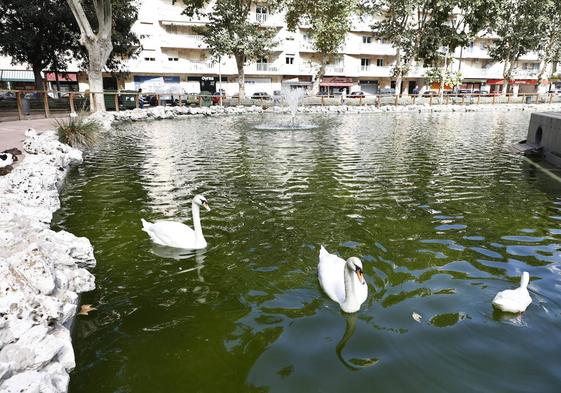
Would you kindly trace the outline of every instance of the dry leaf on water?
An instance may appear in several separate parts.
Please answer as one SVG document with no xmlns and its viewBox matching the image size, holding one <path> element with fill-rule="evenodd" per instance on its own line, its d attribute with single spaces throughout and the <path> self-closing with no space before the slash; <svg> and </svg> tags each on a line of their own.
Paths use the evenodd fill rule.
<svg viewBox="0 0 561 393">
<path fill-rule="evenodd" d="M 422 316 L 419 314 L 415 312 L 413 312 L 412 315 L 412 317 L 416 322 L 421 323 Z"/>
<path fill-rule="evenodd" d="M 88 315 L 88 313 L 97 309 L 90 304 L 85 304 L 83 305 L 82 305 L 79 312 L 77 313 L 80 315 Z"/>
</svg>

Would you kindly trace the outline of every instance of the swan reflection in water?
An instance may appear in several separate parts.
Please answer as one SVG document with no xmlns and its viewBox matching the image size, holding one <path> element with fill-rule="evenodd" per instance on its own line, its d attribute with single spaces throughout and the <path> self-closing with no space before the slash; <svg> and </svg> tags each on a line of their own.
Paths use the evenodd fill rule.
<svg viewBox="0 0 561 393">
<path fill-rule="evenodd" d="M 346 322 L 345 332 L 341 339 L 338 343 L 336 347 L 336 353 L 338 358 L 344 366 L 353 371 L 357 371 L 362 369 L 376 365 L 379 361 L 379 359 L 374 357 L 366 358 L 355 358 L 345 359 L 343 352 L 348 342 L 353 335 L 356 327 L 357 314 L 344 314 Z"/>
<path fill-rule="evenodd" d="M 205 254 L 206 250 L 190 250 L 164 246 L 154 244 L 149 251 L 156 256 L 166 259 L 183 260 L 195 258 L 195 266 L 182 269 L 172 274 L 173 275 L 185 274 L 189 272 L 196 271 L 199 283 L 205 282 L 201 272 L 204 267 L 205 267 L 204 262 L 206 258 Z"/>
</svg>

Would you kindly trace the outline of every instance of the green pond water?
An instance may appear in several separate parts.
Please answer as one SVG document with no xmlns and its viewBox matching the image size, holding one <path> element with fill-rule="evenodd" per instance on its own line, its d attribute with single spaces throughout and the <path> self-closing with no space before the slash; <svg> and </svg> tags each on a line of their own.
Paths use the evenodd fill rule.
<svg viewBox="0 0 561 393">
<path fill-rule="evenodd" d="M 198 118 L 121 125 L 103 137 L 96 149 L 86 154 L 84 165 L 71 169 L 62 196 L 62 209 L 55 215 L 53 226 L 90 239 L 95 249 L 97 290 L 83 295 L 81 301 L 99 308 L 87 316 L 78 316 L 73 331 L 77 367 L 71 375 L 70 392 L 559 392 L 561 387 L 561 184 L 538 167 L 508 151 L 509 144 L 525 138 L 529 113 L 388 114 L 301 116 L 296 122 L 319 127 L 305 130 L 261 129 L 290 122 L 281 115 Z M 358 313 L 348 316 L 321 291 L 316 274 L 319 244 L 344 258 L 357 255 L 363 262 L 370 295 Z M 201 192 L 208 198 L 212 211 L 200 213 L 208 248 L 197 253 L 154 246 L 141 228 L 140 219 L 176 219 L 190 224 L 191 198 Z M 530 291 L 534 302 L 522 316 L 495 313 L 490 302 L 498 291 L 517 286 L 522 270 L 531 273 Z M 411 316 L 419 313 L 420 323 Z"/>
</svg>

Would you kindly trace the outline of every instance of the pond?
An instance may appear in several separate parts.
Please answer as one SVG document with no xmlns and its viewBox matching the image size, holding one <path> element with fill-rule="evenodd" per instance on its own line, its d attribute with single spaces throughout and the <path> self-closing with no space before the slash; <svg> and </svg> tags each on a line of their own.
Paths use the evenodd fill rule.
<svg viewBox="0 0 561 393">
<path fill-rule="evenodd" d="M 529 113 L 382 114 L 302 116 L 297 120 L 318 128 L 302 130 L 263 130 L 262 124 L 279 122 L 279 115 L 195 118 L 121 125 L 103 137 L 96 149 L 86 154 L 85 164 L 70 171 L 62 196 L 62 206 L 52 225 L 90 239 L 95 248 L 97 290 L 82 296 L 82 302 L 94 305 L 99 310 L 77 318 L 73 332 L 77 366 L 71 377 L 70 392 L 340 392 L 344 391 L 511 392 L 556 392 L 561 384 L 561 300 L 561 184 L 555 177 L 558 171 L 509 153 L 508 145 L 526 137 Z M 320 244 L 344 258 L 356 256 L 362 259 L 369 295 L 358 314 L 347 315 L 321 291 L 316 275 Z M 200 213 L 208 248 L 197 253 L 154 246 L 141 228 L 140 220 L 173 219 L 191 224 L 191 198 L 198 193 L 206 195 L 212 211 Z M 490 302 L 498 291 L 518 286 L 522 270 L 530 273 L 531 306 L 520 316 L 494 312 Z"/>
</svg>

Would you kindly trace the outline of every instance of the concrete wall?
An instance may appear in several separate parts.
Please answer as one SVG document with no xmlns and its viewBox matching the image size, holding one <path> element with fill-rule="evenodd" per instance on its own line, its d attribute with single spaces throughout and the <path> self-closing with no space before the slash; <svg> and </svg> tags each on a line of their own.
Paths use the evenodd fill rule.
<svg viewBox="0 0 561 393">
<path fill-rule="evenodd" d="M 531 116 L 527 137 L 527 143 L 537 145 L 543 147 L 546 160 L 547 160 L 557 166 L 561 166 L 561 112 L 550 112 L 546 113 L 533 113 Z"/>
</svg>

